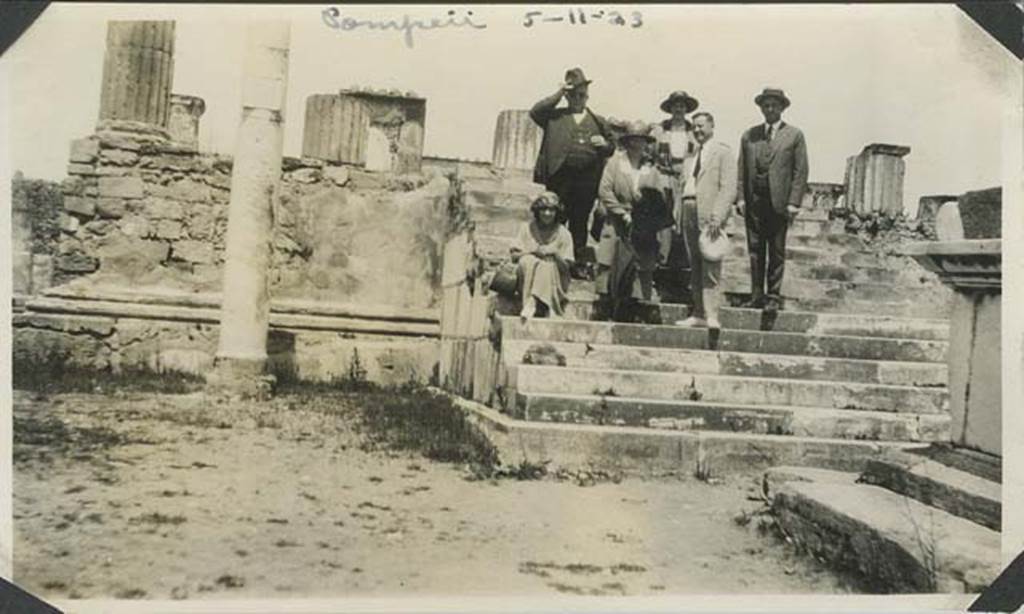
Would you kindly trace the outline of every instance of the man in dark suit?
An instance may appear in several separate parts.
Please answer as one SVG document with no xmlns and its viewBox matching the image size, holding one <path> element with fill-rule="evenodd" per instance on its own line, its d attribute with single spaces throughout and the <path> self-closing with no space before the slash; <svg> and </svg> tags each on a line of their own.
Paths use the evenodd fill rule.
<svg viewBox="0 0 1024 614">
<path fill-rule="evenodd" d="M 543 129 L 543 138 L 534 171 L 534 181 L 544 185 L 549 190 L 557 194 L 564 207 L 569 230 L 573 238 L 575 261 L 573 277 L 586 277 L 586 265 L 583 260 L 587 239 L 587 222 L 593 209 L 606 158 L 614 152 L 614 146 L 604 119 L 593 112 L 587 106 L 589 81 L 578 67 L 566 71 L 565 80 L 557 92 L 536 103 L 530 111 L 530 117 Z M 568 104 L 564 107 L 557 107 L 563 96 Z"/>
<path fill-rule="evenodd" d="M 748 248 L 751 266 L 751 298 L 742 306 L 775 311 L 782 308 L 782 285 L 785 263 L 786 234 L 789 224 L 798 214 L 807 185 L 808 165 L 806 146 L 803 134 L 799 129 L 782 121 L 781 114 L 791 104 L 782 89 L 766 88 L 754 99 L 766 121 L 747 130 L 741 138 L 738 165 L 738 183 L 740 187 L 736 209 L 745 219 Z"/>
</svg>

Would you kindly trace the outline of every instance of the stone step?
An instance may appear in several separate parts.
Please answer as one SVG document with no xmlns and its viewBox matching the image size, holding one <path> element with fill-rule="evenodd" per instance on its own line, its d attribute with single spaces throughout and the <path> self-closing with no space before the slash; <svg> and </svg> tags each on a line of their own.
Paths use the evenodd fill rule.
<svg viewBox="0 0 1024 614">
<path fill-rule="evenodd" d="M 714 403 L 760 404 L 906 413 L 939 413 L 948 411 L 948 393 L 945 389 L 844 382 L 667 372 L 576 368 L 541 365 L 517 365 L 508 369 L 510 388 L 522 393 L 565 394 L 672 400 L 698 400 Z"/>
<path fill-rule="evenodd" d="M 855 250 L 861 250 L 866 247 L 863 241 L 859 236 L 842 233 L 836 233 L 823 230 L 816 233 L 808 231 L 795 233 L 787 232 L 786 247 L 794 247 L 824 249 Z M 731 233 L 729 237 L 734 246 L 741 246 L 746 252 L 747 242 L 745 231 Z"/>
<path fill-rule="evenodd" d="M 546 360 L 560 357 L 565 366 L 574 368 L 648 371 L 678 373 L 851 382 L 901 386 L 945 387 L 948 377 L 946 365 L 935 363 L 856 360 L 801 356 L 626 346 L 622 345 L 570 343 L 539 343 L 529 340 L 503 340 L 502 357 L 507 367 L 522 364 L 552 364 Z"/>
<path fill-rule="evenodd" d="M 782 287 L 782 294 L 785 299 L 826 301 L 857 300 L 883 301 L 893 303 L 917 301 L 927 301 L 945 306 L 948 292 L 940 286 L 929 286 L 872 282 L 850 282 L 825 279 L 812 279 L 786 275 Z M 745 267 L 743 269 L 723 270 L 721 285 L 723 292 L 737 294 L 749 294 L 751 285 L 749 269 Z"/>
<path fill-rule="evenodd" d="M 942 341 L 949 340 L 949 320 L 932 318 L 908 318 L 883 315 L 824 313 L 784 310 L 772 315 L 759 310 L 730 307 L 722 307 L 718 316 L 724 329 L 765 330 L 814 334 L 898 338 Z M 691 306 L 684 304 L 644 303 L 638 307 L 639 316 L 645 324 L 672 324 L 689 316 Z M 587 320 L 593 318 L 595 306 L 592 300 L 571 301 L 567 310 L 567 317 L 579 320 Z"/>
<path fill-rule="evenodd" d="M 448 396 L 493 444 L 503 465 L 509 466 L 524 462 L 549 463 L 549 469 L 601 471 L 649 476 L 671 472 L 683 476 L 692 476 L 696 471 L 705 476 L 717 476 L 761 470 L 780 465 L 793 465 L 860 472 L 867 461 L 890 449 L 914 449 L 928 444 L 847 439 L 774 435 L 717 431 L 684 431 L 638 427 L 567 424 L 518 420 L 487 406 L 455 396 Z"/>
<path fill-rule="evenodd" d="M 904 453 L 886 455 L 868 463 L 860 479 L 864 483 L 879 486 L 966 519 L 996 531 L 1001 530 L 1001 488 L 1000 484 L 942 464 L 919 455 Z"/>
<path fill-rule="evenodd" d="M 631 426 L 679 430 L 704 430 L 861 440 L 906 441 L 913 442 L 942 440 L 949 437 L 950 417 L 944 414 L 903 414 L 869 411 L 857 411 L 762 404 L 718 403 L 699 401 L 666 400 L 588 395 L 518 393 L 512 413 L 516 418 L 533 421 Z"/>
<path fill-rule="evenodd" d="M 922 362 L 945 363 L 948 344 L 942 341 L 778 332 L 723 329 L 718 337 L 717 350 L 729 352 L 746 352 L 908 362 Z M 524 323 L 518 317 L 502 316 L 500 320 L 503 339 L 525 339 L 597 344 L 609 344 L 684 349 L 709 349 L 709 332 L 705 329 L 691 329 L 674 326 L 581 321 L 573 320 L 532 319 Z"/>
<path fill-rule="evenodd" d="M 773 498 L 772 507 L 782 530 L 796 545 L 841 568 L 858 570 L 877 591 L 902 593 L 921 592 L 978 592 L 990 584 L 1001 571 L 1000 533 L 880 487 L 859 484 L 801 481 L 783 483 Z"/>
</svg>

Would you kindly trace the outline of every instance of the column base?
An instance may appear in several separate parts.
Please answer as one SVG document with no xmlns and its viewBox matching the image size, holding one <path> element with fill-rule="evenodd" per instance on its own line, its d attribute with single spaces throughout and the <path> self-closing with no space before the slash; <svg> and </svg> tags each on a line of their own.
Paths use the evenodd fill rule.
<svg viewBox="0 0 1024 614">
<path fill-rule="evenodd" d="M 273 395 L 273 389 L 276 382 L 275 376 L 266 372 L 267 359 L 252 359 L 216 357 L 212 370 L 206 375 L 206 384 L 207 392 L 218 395 L 251 400 L 264 401 L 269 400 Z"/>
</svg>

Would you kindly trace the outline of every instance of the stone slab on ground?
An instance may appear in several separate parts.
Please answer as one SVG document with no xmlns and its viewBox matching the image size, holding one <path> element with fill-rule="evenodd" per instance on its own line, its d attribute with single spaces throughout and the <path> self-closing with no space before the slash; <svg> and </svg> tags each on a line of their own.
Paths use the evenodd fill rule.
<svg viewBox="0 0 1024 614">
<path fill-rule="evenodd" d="M 760 470 L 779 465 L 813 466 L 848 471 L 861 471 L 867 460 L 889 449 L 915 449 L 923 444 L 896 443 L 738 433 L 666 431 L 646 428 L 546 423 L 517 420 L 481 404 L 454 396 L 450 396 L 470 420 L 495 446 L 503 464 L 550 462 L 552 468 L 603 470 L 638 475 L 648 475 L 663 472 L 696 473 L 699 463 L 705 475 L 722 475 Z"/>
<path fill-rule="evenodd" d="M 997 483 L 916 455 L 906 454 L 893 454 L 869 462 L 860 480 L 867 484 L 877 485 L 997 531 L 1001 531 L 1001 485 Z"/>
<path fill-rule="evenodd" d="M 633 426 L 684 431 L 716 431 L 875 441 L 942 441 L 950 438 L 950 417 L 944 414 L 914 414 L 868 411 L 853 411 L 823 407 L 801 407 L 765 404 L 652 399 L 632 397 L 535 393 L 517 393 L 510 414 L 522 420 L 564 423 Z"/>
<path fill-rule="evenodd" d="M 622 345 L 554 342 L 538 342 L 522 339 L 506 339 L 502 345 L 502 358 L 506 366 L 511 367 L 520 364 L 534 364 L 536 351 L 553 352 L 565 359 L 563 366 L 594 369 L 600 368 L 626 370 L 784 378 L 823 381 L 841 381 L 906 386 L 945 387 L 948 377 L 948 366 L 938 363 L 908 362 L 830 358 L 810 356 L 715 351 L 711 350 L 644 347 Z"/>
<path fill-rule="evenodd" d="M 822 356 L 821 357 L 946 363 L 947 342 L 921 340 L 791 333 L 724 329 L 719 336 L 717 349 L 723 351 Z M 581 343 L 621 344 L 634 346 L 709 349 L 709 337 L 707 329 L 692 329 L 670 326 L 563 320 L 535 319 L 522 323 L 518 317 L 500 317 L 503 338 L 525 338 L 540 341 L 559 341 Z"/>
<path fill-rule="evenodd" d="M 857 570 L 874 586 L 894 592 L 976 592 L 986 587 L 1000 572 L 1000 535 L 995 531 L 877 486 L 791 481 L 781 486 L 772 504 L 781 528 L 800 546 L 840 567 Z"/>
<path fill-rule="evenodd" d="M 808 467 L 780 466 L 768 469 L 764 474 L 762 482 L 764 494 L 770 498 L 787 482 L 821 482 L 855 485 L 860 475 L 856 472 L 850 472 Z"/>
</svg>

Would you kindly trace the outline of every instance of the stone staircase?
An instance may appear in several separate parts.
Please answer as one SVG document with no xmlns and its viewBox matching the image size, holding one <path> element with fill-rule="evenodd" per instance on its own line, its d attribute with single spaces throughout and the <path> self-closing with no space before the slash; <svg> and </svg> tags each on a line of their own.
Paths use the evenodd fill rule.
<svg viewBox="0 0 1024 614">
<path fill-rule="evenodd" d="M 928 272 L 909 259 L 885 253 L 844 232 L 841 220 L 833 221 L 813 193 L 790 230 L 783 310 L 775 316 L 734 306 L 722 308 L 720 333 L 671 325 L 689 314 L 686 303 L 642 303 L 629 322 L 596 321 L 596 296 L 591 282 L 573 281 L 567 319 L 519 321 L 517 306 L 498 298 L 491 324 L 498 371 L 490 397 L 475 385 L 473 396 L 501 409 L 502 429 L 550 426 L 585 428 L 600 443 L 619 434 L 642 447 L 646 432 L 652 437 L 670 435 L 731 436 L 729 447 L 750 449 L 811 446 L 849 450 L 852 442 L 897 447 L 950 440 L 946 356 L 948 344 L 947 290 Z M 501 173 L 482 166 L 463 173 L 465 195 L 473 223 L 476 255 L 489 266 L 506 258 L 511 237 L 528 215 L 529 202 L 542 190 L 527 174 Z M 749 266 L 742 223 L 734 217 L 729 230 L 735 248 L 724 264 L 724 291 L 733 306 L 749 296 Z M 827 454 L 814 456 L 818 465 L 857 468 L 881 449 L 877 445 L 860 448 L 865 453 L 856 459 L 843 452 L 830 464 Z M 554 458 L 558 451 L 543 444 L 537 449 Z"/>
<path fill-rule="evenodd" d="M 908 452 L 891 450 L 868 462 L 860 473 L 791 467 L 776 467 L 765 473 L 764 487 L 781 530 L 798 546 L 833 565 L 856 571 L 875 592 L 981 592 L 1000 572 L 1001 486 L 1001 465 L 996 457 L 936 444 L 924 449 Z"/>
</svg>

